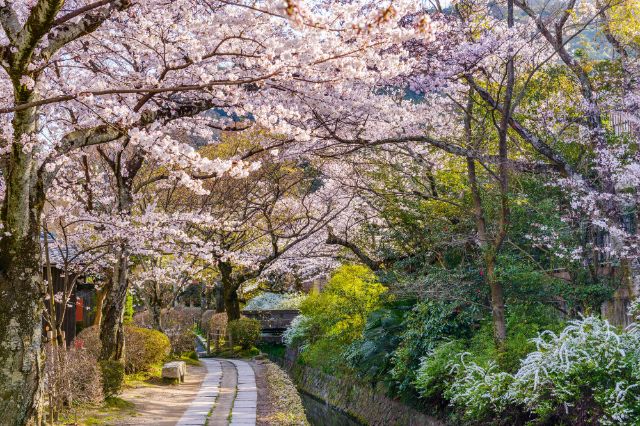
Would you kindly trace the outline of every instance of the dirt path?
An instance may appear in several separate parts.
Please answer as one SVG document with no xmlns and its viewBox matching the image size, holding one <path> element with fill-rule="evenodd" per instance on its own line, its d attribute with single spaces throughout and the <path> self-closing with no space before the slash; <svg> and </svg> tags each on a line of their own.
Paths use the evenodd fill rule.
<svg viewBox="0 0 640 426">
<path fill-rule="evenodd" d="M 125 400 L 135 404 L 135 415 L 119 419 L 114 425 L 129 425 L 152 424 L 159 426 L 172 426 L 176 424 L 197 394 L 206 373 L 206 368 L 202 366 L 188 366 L 184 384 L 176 385 L 147 385 L 136 388 L 127 389 L 120 397 Z"/>
</svg>

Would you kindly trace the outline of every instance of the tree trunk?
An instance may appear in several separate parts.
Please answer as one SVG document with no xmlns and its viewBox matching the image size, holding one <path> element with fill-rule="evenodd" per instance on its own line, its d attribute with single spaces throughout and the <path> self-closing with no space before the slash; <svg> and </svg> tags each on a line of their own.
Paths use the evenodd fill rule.
<svg viewBox="0 0 640 426">
<path fill-rule="evenodd" d="M 222 284 L 218 281 L 215 285 L 214 289 L 215 295 L 215 312 L 217 313 L 221 313 L 225 312 L 224 293 Z"/>
<path fill-rule="evenodd" d="M 495 275 L 495 259 L 486 259 L 486 279 L 491 291 L 491 302 L 494 339 L 497 348 L 502 352 L 506 342 L 506 330 L 505 313 L 504 298 L 502 286 Z"/>
<path fill-rule="evenodd" d="M 162 325 L 161 312 L 161 308 L 157 304 L 153 304 L 151 308 L 152 320 L 152 328 L 156 330 L 164 333 Z"/>
<path fill-rule="evenodd" d="M 12 245 L 13 249 L 6 257 L 8 245 L 2 244 L 3 261 L 8 257 L 12 257 L 7 269 L 3 268 L 0 274 L 0 360 L 0 425 L 34 425 L 39 423 L 41 414 L 43 354 L 41 347 L 43 304 L 43 292 L 40 271 L 39 248 L 30 236 L 29 241 L 23 240 L 23 244 Z"/>
<path fill-rule="evenodd" d="M 103 317 L 100 332 L 100 338 L 102 346 L 100 356 L 100 360 L 122 360 L 124 353 L 124 329 L 123 322 L 128 286 L 128 251 L 124 243 L 119 249 L 119 255 L 112 278 L 111 287 L 105 298 L 102 317 Z"/>
<path fill-rule="evenodd" d="M 123 322 L 128 288 L 129 248 L 127 242 L 122 242 L 118 249 L 118 256 L 111 281 L 111 285 L 104 300 L 103 315 L 100 336 L 102 347 L 99 360 L 123 360 L 125 343 Z M 117 210 L 122 215 L 130 215 L 133 202 L 133 181 L 142 164 L 143 157 L 138 154 L 122 165 L 122 150 L 117 153 L 114 160 L 110 159 L 103 151 L 99 151 L 113 172 L 117 182 Z"/>
<path fill-rule="evenodd" d="M 0 238 L 0 425 L 33 425 L 39 423 L 41 415 L 43 354 L 41 346 L 45 288 L 43 283 L 40 256 L 40 215 L 42 207 L 42 196 L 41 187 L 33 189 L 24 184 L 22 193 L 17 194 L 9 189 L 12 176 L 8 176 L 7 196 L 2 214 L 4 229 L 11 233 Z M 18 208 L 25 208 L 23 217 L 18 217 Z M 26 197 L 26 199 L 16 199 L 16 197 Z M 7 209 L 15 209 L 8 213 Z M 15 205 L 23 202 L 22 206 Z M 15 222 L 22 219 L 22 223 Z"/>
<path fill-rule="evenodd" d="M 93 321 L 93 325 L 100 327 L 102 320 L 102 313 L 104 302 L 110 283 L 103 283 L 103 287 L 96 291 L 96 297 L 95 316 Z"/>
<path fill-rule="evenodd" d="M 240 310 L 238 297 L 236 288 L 232 286 L 224 289 L 224 296 L 225 308 L 227 315 L 228 321 L 236 320 L 240 318 Z"/>
<path fill-rule="evenodd" d="M 159 294 L 159 290 L 157 282 L 155 283 L 155 287 L 152 296 L 151 296 L 149 305 L 151 313 L 152 325 L 153 328 L 158 331 L 163 332 L 161 310 L 162 312 L 162 306 Z"/>
<path fill-rule="evenodd" d="M 221 279 L 225 310 L 227 314 L 228 321 L 236 320 L 240 318 L 240 310 L 237 292 L 238 287 L 233 279 L 232 274 L 233 270 L 231 264 L 221 261 L 217 263 L 221 274 Z"/>
<path fill-rule="evenodd" d="M 23 150 L 22 136 L 35 134 L 37 115 L 33 107 L 15 113 L 13 118 L 14 140 L 9 142 L 11 150 L 2 163 L 2 171 L 5 182 L 5 196 L 0 215 L 2 230 L 0 237 L 0 425 L 35 425 L 41 422 L 43 354 L 41 347 L 45 289 L 42 274 L 40 242 L 41 216 L 45 199 L 43 179 L 37 167 L 35 156 L 38 152 Z M 38 97 L 32 92 L 21 88 L 16 82 L 15 103 L 26 103 L 34 100 Z"/>
</svg>

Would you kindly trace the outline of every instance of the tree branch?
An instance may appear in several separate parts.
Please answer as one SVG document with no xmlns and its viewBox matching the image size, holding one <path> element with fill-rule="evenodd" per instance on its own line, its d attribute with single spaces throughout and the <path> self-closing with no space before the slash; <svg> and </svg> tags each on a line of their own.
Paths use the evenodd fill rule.
<svg viewBox="0 0 640 426">
<path fill-rule="evenodd" d="M 75 40 L 96 30 L 116 11 L 124 10 L 131 6 L 131 0 L 120 0 L 112 1 L 102 1 L 89 5 L 82 9 L 90 10 L 102 5 L 111 4 L 109 8 L 104 8 L 93 13 L 86 14 L 80 21 L 71 25 L 60 27 L 55 36 L 50 39 L 47 47 L 43 49 L 39 58 L 45 61 L 51 58 L 56 52 L 67 44 Z"/>
<path fill-rule="evenodd" d="M 328 228 L 328 236 L 325 244 L 343 246 L 353 252 L 356 257 L 373 271 L 379 271 L 382 267 L 382 262 L 374 260 L 366 254 L 366 253 L 353 243 L 345 239 L 336 236 L 331 228 Z"/>
<path fill-rule="evenodd" d="M 4 30 L 7 37 L 11 43 L 15 43 L 20 29 L 20 24 L 17 16 L 13 8 L 12 1 L 6 0 L 3 6 L 0 6 L 0 23 Z"/>
</svg>

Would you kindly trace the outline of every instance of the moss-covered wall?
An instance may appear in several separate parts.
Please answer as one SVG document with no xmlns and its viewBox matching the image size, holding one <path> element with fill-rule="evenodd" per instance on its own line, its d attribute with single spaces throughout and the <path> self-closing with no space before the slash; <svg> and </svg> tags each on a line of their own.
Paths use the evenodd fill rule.
<svg viewBox="0 0 640 426">
<path fill-rule="evenodd" d="M 366 424 L 374 426 L 445 426 L 445 421 L 424 414 L 410 407 L 388 397 L 381 390 L 354 378 L 337 378 L 323 373 L 316 369 L 298 364 L 287 355 L 287 359 L 284 363 L 294 382 L 299 389 L 312 395 L 345 412 Z"/>
</svg>

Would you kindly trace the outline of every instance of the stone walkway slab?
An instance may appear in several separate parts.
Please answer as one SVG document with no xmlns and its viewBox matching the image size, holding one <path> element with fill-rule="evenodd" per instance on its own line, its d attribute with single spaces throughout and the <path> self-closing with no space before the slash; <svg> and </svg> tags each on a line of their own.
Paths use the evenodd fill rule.
<svg viewBox="0 0 640 426">
<path fill-rule="evenodd" d="M 255 376 L 253 369 L 247 362 L 239 360 L 229 360 L 235 365 L 238 376 L 238 383 L 236 396 L 231 414 L 231 426 L 256 426 L 257 390 Z"/>
<path fill-rule="evenodd" d="M 204 426 L 210 411 L 214 404 L 217 397 L 218 397 L 222 373 L 221 362 L 213 359 L 201 359 L 207 369 L 207 373 L 204 379 L 196 397 L 192 402 L 179 421 L 176 426 Z"/>
<path fill-rule="evenodd" d="M 229 418 L 233 405 L 236 392 L 237 382 L 237 375 L 235 367 L 232 363 L 226 360 L 219 360 L 222 366 L 222 370 L 223 374 L 220 389 L 220 393 L 212 412 L 208 422 L 208 426 L 229 426 Z"/>
<path fill-rule="evenodd" d="M 177 426 L 228 426 L 255 426 L 257 417 L 256 413 L 257 405 L 257 387 L 253 369 L 247 362 L 239 360 L 207 359 L 201 359 L 208 370 L 196 397 L 177 424 Z"/>
</svg>

